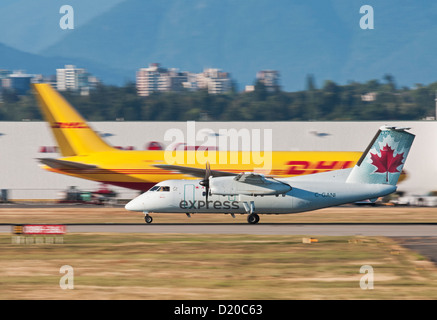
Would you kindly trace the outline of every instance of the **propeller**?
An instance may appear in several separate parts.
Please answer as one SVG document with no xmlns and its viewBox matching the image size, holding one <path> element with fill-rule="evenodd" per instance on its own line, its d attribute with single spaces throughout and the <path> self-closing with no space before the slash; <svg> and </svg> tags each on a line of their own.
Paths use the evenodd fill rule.
<svg viewBox="0 0 437 320">
<path fill-rule="evenodd" d="M 205 176 L 203 180 L 201 180 L 199 184 L 205 187 L 206 195 L 205 193 L 206 201 L 206 205 L 208 209 L 208 200 L 210 184 L 210 180 L 209 179 L 211 175 L 210 165 L 208 161 L 206 164 Z"/>
</svg>

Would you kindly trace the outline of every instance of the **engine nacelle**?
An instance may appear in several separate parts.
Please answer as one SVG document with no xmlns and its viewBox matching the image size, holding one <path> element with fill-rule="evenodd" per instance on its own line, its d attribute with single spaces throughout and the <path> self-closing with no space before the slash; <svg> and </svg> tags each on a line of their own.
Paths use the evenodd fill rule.
<svg viewBox="0 0 437 320">
<path fill-rule="evenodd" d="M 292 187 L 285 183 L 259 175 L 258 178 L 250 180 L 241 176 L 233 177 L 218 177 L 210 178 L 210 191 L 212 195 L 223 195 L 227 196 L 234 195 L 275 195 L 284 194 L 290 191 Z"/>
</svg>

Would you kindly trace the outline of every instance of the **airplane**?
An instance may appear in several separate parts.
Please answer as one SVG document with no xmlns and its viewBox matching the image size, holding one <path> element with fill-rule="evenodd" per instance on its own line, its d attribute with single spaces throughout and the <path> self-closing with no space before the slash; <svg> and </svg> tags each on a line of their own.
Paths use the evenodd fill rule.
<svg viewBox="0 0 437 320">
<path fill-rule="evenodd" d="M 165 150 L 144 151 L 134 150 L 120 150 L 110 145 L 95 131 L 90 126 L 65 98 L 48 84 L 41 83 L 33 85 L 40 108 L 45 119 L 49 124 L 62 156 L 58 158 L 39 158 L 42 168 L 48 171 L 103 183 L 143 191 L 147 190 L 158 182 L 170 179 L 182 179 L 192 177 L 202 178 L 205 174 L 205 163 L 197 160 L 192 166 L 182 165 L 172 165 L 165 163 Z M 361 152 L 338 152 L 272 151 L 272 168 L 269 174 L 275 177 L 292 177 L 353 167 L 360 157 Z M 218 150 L 215 155 L 217 165 L 215 167 L 221 175 L 232 175 L 248 171 L 257 171 L 260 167 L 250 155 L 250 151 L 222 151 Z M 236 164 L 220 164 L 219 159 L 228 159 L 235 156 L 239 159 L 245 159 L 249 153 L 250 163 L 244 164 L 240 161 Z M 190 153 L 197 152 L 192 150 L 174 151 L 184 159 L 190 158 Z"/>
<path fill-rule="evenodd" d="M 287 214 L 308 211 L 370 199 L 374 201 L 378 198 L 396 192 L 397 184 L 415 136 L 408 132 L 409 128 L 403 128 L 383 126 L 379 130 L 362 155 L 356 165 L 352 168 L 288 178 L 274 178 L 252 172 L 244 172 L 234 176 L 214 176 L 208 164 L 206 166 L 204 179 L 192 180 L 170 180 L 160 182 L 146 192 L 127 203 L 125 210 L 144 212 L 146 223 L 150 223 L 154 220 L 149 213 L 184 213 L 188 216 L 193 213 L 230 213 L 234 218 L 234 214 L 247 214 L 247 220 L 249 224 L 255 224 L 259 222 L 259 214 Z"/>
</svg>

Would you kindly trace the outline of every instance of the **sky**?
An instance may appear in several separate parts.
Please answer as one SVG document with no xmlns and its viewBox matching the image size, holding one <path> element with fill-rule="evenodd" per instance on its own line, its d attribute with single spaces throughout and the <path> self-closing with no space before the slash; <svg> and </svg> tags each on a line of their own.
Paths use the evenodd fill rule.
<svg viewBox="0 0 437 320">
<path fill-rule="evenodd" d="M 119 69 L 112 77 L 108 76 L 107 81 L 112 82 L 118 77 L 118 84 L 127 79 L 134 80 L 136 70 L 154 62 L 160 62 L 166 67 L 198 72 L 207 67 L 219 68 L 231 73 L 241 88 L 252 83 L 257 71 L 265 69 L 275 69 L 280 71 L 282 84 L 286 90 L 304 90 L 306 75 L 313 74 L 319 87 L 328 79 L 344 84 L 350 81 L 364 82 L 373 79 L 382 79 L 385 74 L 392 74 L 399 86 L 413 86 L 417 83 L 427 84 L 436 81 L 437 60 L 434 56 L 437 49 L 437 3 L 423 0 L 295 0 L 144 0 L 1 0 L 0 7 L 0 43 L 22 51 L 47 57 L 63 57 L 80 59 L 99 65 L 99 69 L 110 68 Z M 63 16 L 59 11 L 64 4 L 69 4 L 74 10 L 74 30 L 62 30 L 59 23 Z M 7 68 L 7 61 L 0 61 L 0 67 Z"/>
</svg>

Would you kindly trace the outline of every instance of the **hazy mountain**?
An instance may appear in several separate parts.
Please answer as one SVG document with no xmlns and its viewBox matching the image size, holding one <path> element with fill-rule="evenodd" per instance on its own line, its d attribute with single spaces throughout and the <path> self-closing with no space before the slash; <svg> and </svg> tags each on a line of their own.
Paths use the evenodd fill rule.
<svg viewBox="0 0 437 320">
<path fill-rule="evenodd" d="M 0 69 L 12 70 L 21 70 L 31 74 L 56 75 L 56 69 L 62 67 L 66 64 L 74 64 L 88 69 L 92 73 L 101 79 L 105 79 L 111 83 L 120 85 L 129 80 L 122 71 L 115 70 L 94 62 L 90 62 L 82 58 L 45 57 L 17 50 L 0 43 Z"/>
<path fill-rule="evenodd" d="M 363 2 L 357 0 L 351 1 L 333 0 L 339 16 L 343 19 L 345 27 L 354 31 L 347 46 L 348 58 L 340 64 L 340 79 L 349 80 L 365 81 L 375 78 L 380 78 L 386 73 L 392 74 L 400 85 L 413 85 L 417 83 L 430 83 L 437 81 L 437 60 L 435 56 L 437 49 L 437 24 L 435 19 L 437 10 L 437 3 L 433 2 L 409 0 L 369 1 L 364 2 L 373 6 L 375 17 L 375 30 L 360 30 L 359 25 L 359 8 Z"/>
<path fill-rule="evenodd" d="M 337 15 L 330 1 L 317 1 L 318 5 L 309 4 L 305 1 L 277 0 L 273 1 L 261 0 L 152 0 L 148 1 L 128 0 L 85 25 L 43 52 L 47 55 L 55 54 L 62 56 L 83 57 L 133 71 L 152 62 L 159 62 L 168 67 L 177 67 L 183 70 L 200 71 L 205 67 L 216 67 L 231 72 L 236 80 L 244 84 L 252 83 L 258 70 L 265 69 L 277 69 L 281 71 L 284 84 L 303 85 L 306 73 L 338 75 L 336 66 L 330 61 L 330 56 L 343 62 L 347 55 L 347 40 L 351 35 L 351 31 L 343 27 L 343 23 Z M 329 29 L 326 23 L 329 16 Z"/>
<path fill-rule="evenodd" d="M 111 4 L 99 12 L 97 8 L 73 30 L 66 32 L 50 44 L 38 42 L 39 52 L 48 57 L 64 57 L 87 60 L 89 65 L 96 64 L 121 71 L 123 75 L 119 82 L 123 82 L 127 77 L 134 81 L 136 69 L 158 61 L 165 67 L 174 67 L 188 71 L 199 72 L 206 67 L 220 68 L 231 73 L 234 79 L 242 86 L 253 83 L 257 71 L 265 69 L 280 70 L 283 85 L 286 90 L 304 89 L 306 74 L 314 74 L 319 87 L 327 78 L 343 84 L 349 80 L 364 81 L 381 78 L 388 73 L 392 74 L 399 85 L 412 85 L 420 82 L 425 84 L 436 81 L 437 58 L 433 58 L 437 48 L 437 25 L 434 21 L 437 4 L 429 1 L 405 0 L 365 1 L 374 8 L 375 30 L 363 30 L 358 26 L 362 15 L 358 12 L 364 1 L 352 0 L 184 0 L 112 0 Z M 75 7 L 75 20 L 83 19 L 85 4 Z M 38 37 L 51 33 L 42 29 Z M 114 83 L 113 79 L 102 79 Z M 60 15 L 56 17 L 58 24 Z"/>
<path fill-rule="evenodd" d="M 107 11 L 117 4 L 125 0 L 75 0 L 71 1 L 57 0 L 0 0 L 0 42 L 16 49 L 35 54 L 67 36 L 70 30 L 62 30 L 59 26 L 59 22 L 62 16 L 60 9 L 62 5 L 69 4 L 74 8 L 75 16 L 74 27 L 81 27 L 97 16 Z"/>
</svg>

